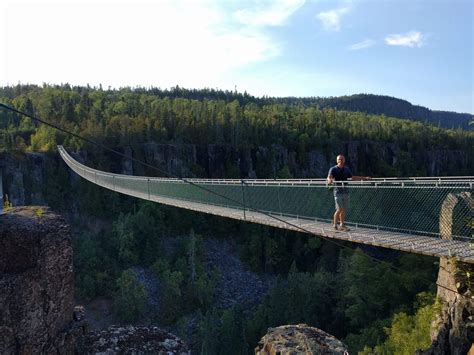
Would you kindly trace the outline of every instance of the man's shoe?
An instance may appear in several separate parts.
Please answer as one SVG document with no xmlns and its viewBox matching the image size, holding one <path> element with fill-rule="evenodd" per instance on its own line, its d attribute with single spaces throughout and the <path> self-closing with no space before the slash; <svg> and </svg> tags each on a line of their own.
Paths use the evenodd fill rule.
<svg viewBox="0 0 474 355">
<path fill-rule="evenodd" d="M 350 227 L 349 229 L 346 225 L 342 225 L 340 228 L 340 230 L 348 232 L 346 231 L 350 231 Z"/>
<path fill-rule="evenodd" d="M 337 225 L 333 225 L 334 230 L 337 231 L 338 231 L 338 226 Z"/>
</svg>

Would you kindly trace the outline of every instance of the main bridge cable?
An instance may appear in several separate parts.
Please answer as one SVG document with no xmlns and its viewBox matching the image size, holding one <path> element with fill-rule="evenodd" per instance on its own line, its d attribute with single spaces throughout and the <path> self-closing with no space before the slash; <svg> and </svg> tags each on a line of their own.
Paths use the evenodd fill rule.
<svg viewBox="0 0 474 355">
<path fill-rule="evenodd" d="M 175 178 L 205 191 L 235 203 L 245 208 L 261 214 L 293 227 L 303 232 L 323 239 L 341 248 L 345 248 L 353 251 L 353 249 L 344 244 L 325 236 L 319 235 L 298 225 L 292 223 L 266 212 L 250 207 L 245 206 L 242 202 L 236 200 L 181 177 L 175 176 L 169 172 L 135 158 L 127 155 L 93 140 L 86 138 L 32 115 L 0 102 L 0 108 L 19 114 L 46 125 L 71 136 L 75 137 L 88 143 L 125 158 L 157 171 L 171 178 Z M 403 268 L 396 266 L 390 263 L 365 253 L 361 254 L 380 264 L 384 264 L 397 271 L 405 271 Z M 468 296 L 461 294 L 457 291 L 436 282 L 437 286 L 467 298 Z M 433 281 L 417 275 L 417 278 L 431 283 Z"/>
</svg>

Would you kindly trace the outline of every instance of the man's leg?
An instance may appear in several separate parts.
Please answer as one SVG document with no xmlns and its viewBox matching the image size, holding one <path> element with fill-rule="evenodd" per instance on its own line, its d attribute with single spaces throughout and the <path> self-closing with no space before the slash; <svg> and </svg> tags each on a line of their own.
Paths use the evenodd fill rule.
<svg viewBox="0 0 474 355">
<path fill-rule="evenodd" d="M 339 208 L 337 208 L 334 214 L 333 219 L 333 226 L 336 227 L 337 227 L 338 220 L 340 220 L 341 216 L 341 209 Z"/>
<path fill-rule="evenodd" d="M 343 194 L 342 202 L 341 215 L 340 219 L 341 221 L 341 229 L 346 231 L 350 230 L 345 224 L 346 211 L 349 205 L 349 194 Z"/>
<path fill-rule="evenodd" d="M 336 230 L 337 229 L 337 225 L 339 220 L 340 220 L 341 216 L 342 199 L 341 200 L 342 195 L 339 193 L 335 193 L 334 197 L 335 201 L 335 206 L 336 210 L 333 217 L 333 226 Z"/>
</svg>

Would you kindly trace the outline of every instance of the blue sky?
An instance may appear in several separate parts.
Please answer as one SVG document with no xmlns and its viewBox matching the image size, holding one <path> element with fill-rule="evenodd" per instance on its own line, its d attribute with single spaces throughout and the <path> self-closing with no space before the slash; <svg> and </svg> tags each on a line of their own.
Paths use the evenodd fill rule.
<svg viewBox="0 0 474 355">
<path fill-rule="evenodd" d="M 206 87 L 244 91 L 257 96 L 333 96 L 367 93 L 395 96 L 432 109 L 474 113 L 474 73 L 473 64 L 474 0 L 353 0 L 333 1 L 299 0 L 268 1 L 250 0 L 243 1 L 127 0 L 118 1 L 108 0 L 0 0 L 0 85 L 23 83 L 62 83 L 113 86 L 152 86 L 167 88 L 177 85 L 190 88 Z"/>
</svg>

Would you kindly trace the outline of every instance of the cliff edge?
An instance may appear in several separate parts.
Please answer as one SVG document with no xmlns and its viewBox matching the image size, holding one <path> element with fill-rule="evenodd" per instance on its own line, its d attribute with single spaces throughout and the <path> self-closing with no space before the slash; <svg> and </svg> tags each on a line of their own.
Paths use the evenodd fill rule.
<svg viewBox="0 0 474 355">
<path fill-rule="evenodd" d="M 53 213 L 46 207 L 21 207 L 12 209 L 7 213 L 0 215 L 0 287 L 0 354 L 43 354 L 74 353 L 75 338 L 84 332 L 85 327 L 74 321 L 74 286 L 71 238 L 69 226 L 61 216 Z"/>
</svg>

